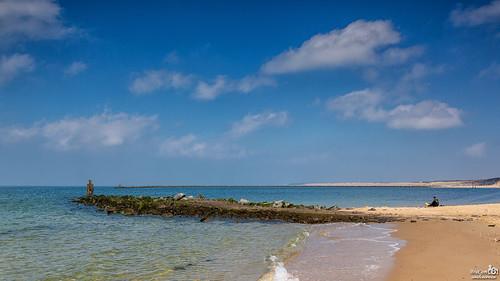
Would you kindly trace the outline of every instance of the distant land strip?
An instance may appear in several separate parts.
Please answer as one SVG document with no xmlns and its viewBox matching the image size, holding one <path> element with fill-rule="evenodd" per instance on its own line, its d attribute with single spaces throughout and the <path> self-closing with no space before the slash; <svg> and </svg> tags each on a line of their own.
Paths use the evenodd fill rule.
<svg viewBox="0 0 500 281">
<path fill-rule="evenodd" d="M 474 180 L 451 180 L 429 181 L 405 182 L 329 182 L 307 183 L 280 185 L 140 185 L 136 186 L 118 185 L 117 188 L 216 188 L 225 187 L 254 188 L 274 187 L 278 188 L 301 187 L 417 187 L 440 188 L 500 188 L 500 177 L 495 178 Z"/>
</svg>

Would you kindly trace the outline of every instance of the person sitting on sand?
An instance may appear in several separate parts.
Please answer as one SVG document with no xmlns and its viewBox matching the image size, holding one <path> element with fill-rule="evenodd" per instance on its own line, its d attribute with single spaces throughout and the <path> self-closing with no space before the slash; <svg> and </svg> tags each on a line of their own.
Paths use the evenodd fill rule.
<svg viewBox="0 0 500 281">
<path fill-rule="evenodd" d="M 427 208 L 428 207 L 438 207 L 440 205 L 439 200 L 436 196 L 433 196 L 433 201 L 431 203 L 427 203 L 425 204 Z"/>
</svg>

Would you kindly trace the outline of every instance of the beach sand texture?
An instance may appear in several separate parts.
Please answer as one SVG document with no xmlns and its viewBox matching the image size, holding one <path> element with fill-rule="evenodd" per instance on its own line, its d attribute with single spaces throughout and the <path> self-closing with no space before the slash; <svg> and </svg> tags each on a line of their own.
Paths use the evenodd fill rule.
<svg viewBox="0 0 500 281">
<path fill-rule="evenodd" d="M 480 204 L 476 205 L 448 206 L 431 208 L 403 207 L 372 207 L 357 208 L 348 211 L 396 216 L 405 221 L 395 223 L 397 231 L 391 233 L 394 238 L 406 241 L 405 246 L 395 254 L 395 261 L 385 280 L 394 281 L 411 281 L 474 280 L 471 271 L 475 270 L 486 271 L 490 265 L 500 269 L 500 204 Z M 500 275 L 495 275 L 490 280 L 500 280 Z"/>
<path fill-rule="evenodd" d="M 390 281 L 415 280 L 435 281 L 452 280 L 472 280 L 471 269 L 487 270 L 488 266 L 492 265 L 498 268 L 500 264 L 500 226 L 490 227 L 485 222 L 467 222 L 431 220 L 429 221 L 419 221 L 415 223 L 406 222 L 398 224 L 398 231 L 392 234 L 396 237 L 407 241 L 406 246 L 396 253 L 395 263 L 388 279 Z M 500 279 L 497 274 L 496 279 Z"/>
<path fill-rule="evenodd" d="M 396 253 L 395 263 L 388 279 L 392 281 L 409 280 L 472 280 L 471 269 L 486 271 L 489 265 L 500 268 L 500 204 L 479 204 L 477 205 L 447 206 L 430 208 L 418 207 L 409 207 L 391 208 L 385 207 L 371 208 L 367 207 L 355 209 L 356 211 L 398 216 L 407 220 L 403 222 L 397 223 L 397 232 L 393 233 L 395 237 L 407 241 L 406 246 Z M 496 279 L 500 279 L 497 274 Z"/>
<path fill-rule="evenodd" d="M 355 211 L 363 213 L 368 213 L 382 215 L 395 216 L 408 219 L 415 218 L 423 219 L 424 218 L 449 219 L 466 220 L 476 220 L 496 224 L 500 224 L 500 203 L 495 204 L 486 204 L 464 205 L 451 206 L 429 207 L 370 207 L 356 208 L 347 211 Z"/>
</svg>

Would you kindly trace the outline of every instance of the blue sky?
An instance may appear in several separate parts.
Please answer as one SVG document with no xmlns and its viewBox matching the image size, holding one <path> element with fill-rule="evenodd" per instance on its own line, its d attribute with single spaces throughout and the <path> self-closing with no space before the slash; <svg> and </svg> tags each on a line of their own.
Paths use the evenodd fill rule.
<svg viewBox="0 0 500 281">
<path fill-rule="evenodd" d="M 0 0 L 0 180 L 6 185 L 77 185 L 92 177 L 98 185 L 133 184 L 279 184 L 328 181 L 417 180 L 499 177 L 500 141 L 500 1 L 378 1 L 237 1 L 107 1 L 25 1 Z"/>
</svg>

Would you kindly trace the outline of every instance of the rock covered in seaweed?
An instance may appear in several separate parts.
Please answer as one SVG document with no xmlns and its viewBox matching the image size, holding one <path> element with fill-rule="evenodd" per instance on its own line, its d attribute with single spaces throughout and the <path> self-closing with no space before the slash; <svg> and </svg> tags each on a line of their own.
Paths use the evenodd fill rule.
<svg viewBox="0 0 500 281">
<path fill-rule="evenodd" d="M 185 198 L 185 196 L 163 197 L 153 197 L 145 196 L 141 197 L 127 196 L 99 195 L 90 197 L 82 197 L 75 200 L 77 202 L 85 205 L 94 206 L 108 214 L 139 215 L 181 216 L 192 216 L 201 218 L 202 221 L 212 218 L 252 219 L 265 220 L 279 220 L 287 222 L 310 224 L 338 222 L 383 222 L 394 220 L 394 218 L 375 214 L 362 214 L 349 211 L 328 210 L 325 208 L 317 209 L 313 206 L 293 205 L 284 201 L 268 202 L 250 202 L 246 204 L 241 204 L 232 198 L 212 200 L 199 198 L 194 198 L 187 200 L 177 200 L 176 198 Z"/>
</svg>

